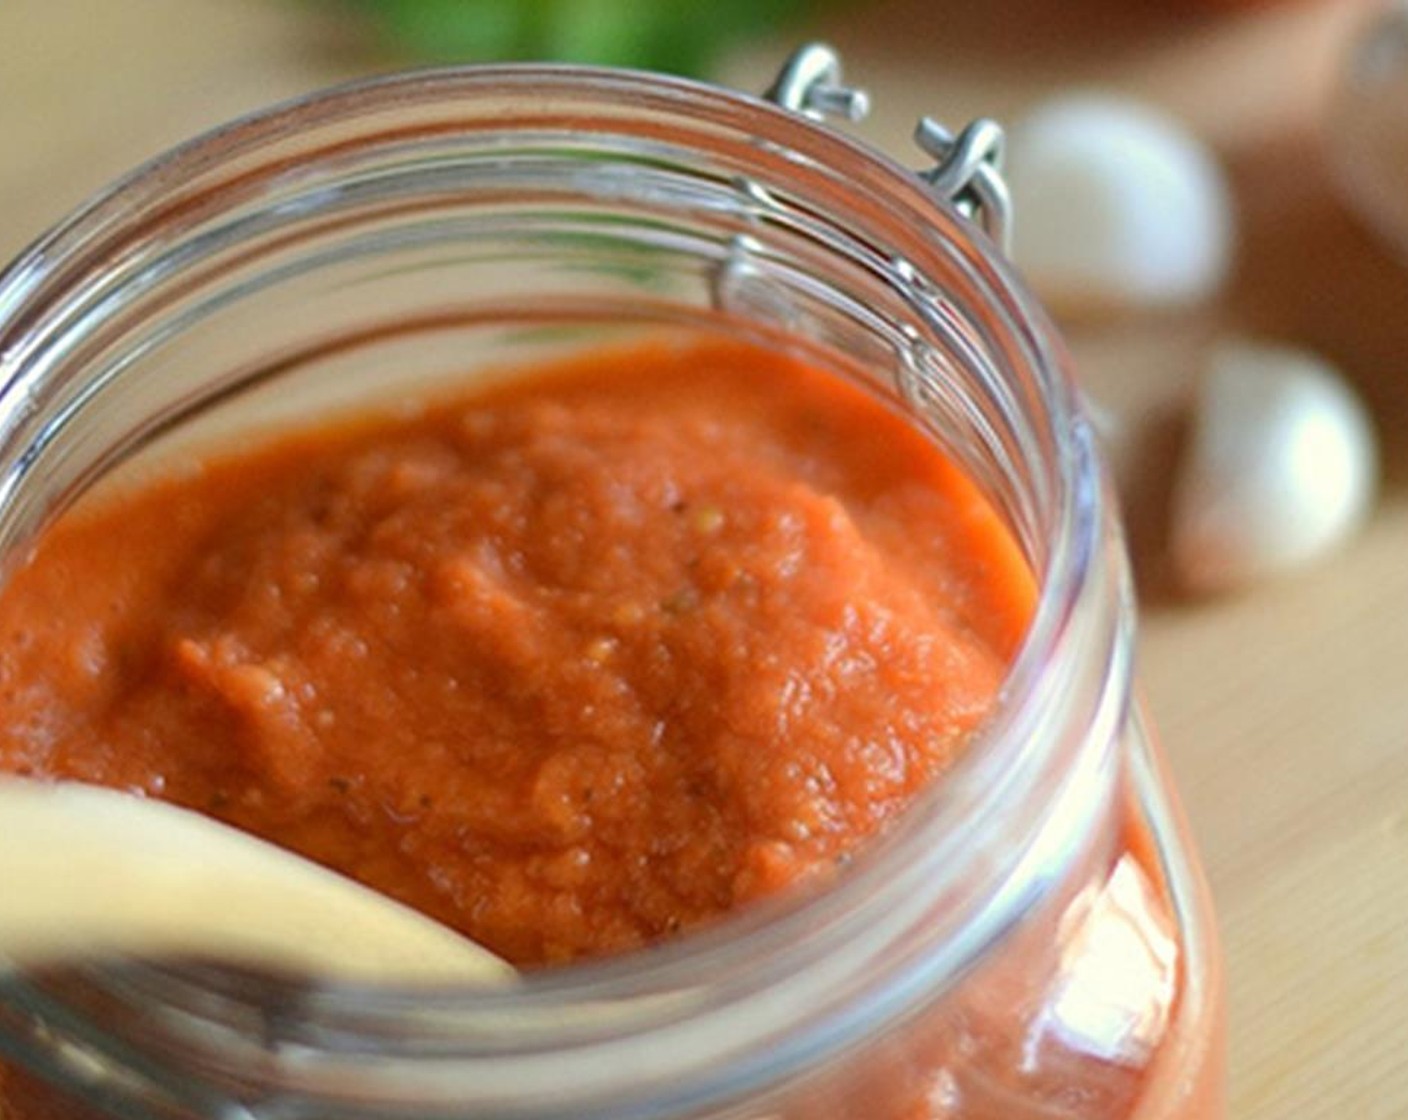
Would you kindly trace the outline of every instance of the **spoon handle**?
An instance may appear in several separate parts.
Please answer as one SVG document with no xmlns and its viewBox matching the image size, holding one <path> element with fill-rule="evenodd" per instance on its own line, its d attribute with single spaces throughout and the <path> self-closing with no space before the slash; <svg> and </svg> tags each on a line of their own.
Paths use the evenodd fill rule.
<svg viewBox="0 0 1408 1120">
<path fill-rule="evenodd" d="M 88 785 L 0 779 L 0 970 L 105 954 L 152 956 L 190 955 L 299 971 L 327 980 L 424 984 L 435 982 L 505 983 L 515 975 L 509 964 L 445 926 L 319 865 L 194 812 L 153 800 Z"/>
</svg>

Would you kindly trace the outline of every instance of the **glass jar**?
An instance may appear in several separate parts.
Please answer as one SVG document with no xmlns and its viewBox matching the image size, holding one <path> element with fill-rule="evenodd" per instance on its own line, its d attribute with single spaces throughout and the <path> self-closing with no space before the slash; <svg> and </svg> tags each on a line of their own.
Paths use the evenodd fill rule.
<svg viewBox="0 0 1408 1120">
<path fill-rule="evenodd" d="M 644 330 L 722 331 L 798 351 L 892 404 L 965 466 L 1007 521 L 1040 578 L 1040 605 L 995 712 L 960 763 L 823 893 L 764 902 L 714 930 L 620 959 L 533 974 L 508 990 L 365 990 L 171 963 L 83 963 L 43 972 L 0 969 L 0 1051 L 14 1120 L 74 1115 L 75 1100 L 110 1117 L 833 1120 L 1210 1120 L 1221 1116 L 1221 988 L 1207 897 L 1131 679 L 1133 612 L 1115 507 L 1058 340 L 996 249 L 939 187 L 994 207 L 1001 182 L 981 156 L 960 175 L 920 177 L 813 119 L 844 90 L 782 90 L 786 106 L 660 76 L 555 66 L 433 71 L 336 89 L 217 130 L 144 167 L 27 251 L 0 280 L 0 558 L 12 572 L 44 525 L 72 503 L 203 444 L 421 392 Z"/>
</svg>

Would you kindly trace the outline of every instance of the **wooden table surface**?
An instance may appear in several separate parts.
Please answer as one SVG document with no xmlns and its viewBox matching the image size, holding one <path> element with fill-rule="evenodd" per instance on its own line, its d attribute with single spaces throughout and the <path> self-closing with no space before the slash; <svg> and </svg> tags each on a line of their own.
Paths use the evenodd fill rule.
<svg viewBox="0 0 1408 1120">
<path fill-rule="evenodd" d="M 1399 1120 L 1408 1112 L 1408 272 L 1342 209 L 1331 190 L 1320 126 L 1327 85 L 1351 28 L 1366 8 L 1355 0 L 1301 0 L 1225 17 L 1192 18 L 1180 0 L 984 0 L 888 0 L 838 7 L 818 30 L 843 48 L 850 75 L 872 89 L 877 110 L 861 131 L 894 153 L 912 152 L 907 136 L 921 111 L 956 123 L 976 113 L 1012 117 L 1038 97 L 1072 83 L 1119 88 L 1165 105 L 1211 140 L 1233 175 L 1240 215 L 1239 267 L 1226 296 L 1194 313 L 1070 329 L 1091 392 L 1138 420 L 1156 413 L 1185 386 L 1209 340 L 1232 330 L 1308 345 L 1337 361 L 1372 405 L 1382 440 L 1384 483 L 1372 525 L 1323 566 L 1231 598 L 1183 602 L 1162 577 L 1162 470 L 1130 491 L 1130 524 L 1145 594 L 1141 671 L 1217 895 L 1230 974 L 1232 1116 L 1248 1120 Z M 322 7 L 283 0 L 0 0 L 0 259 L 6 259 L 104 182 L 144 157 L 231 115 L 387 64 L 358 46 Z M 756 87 L 782 46 L 735 58 L 722 77 Z"/>
</svg>

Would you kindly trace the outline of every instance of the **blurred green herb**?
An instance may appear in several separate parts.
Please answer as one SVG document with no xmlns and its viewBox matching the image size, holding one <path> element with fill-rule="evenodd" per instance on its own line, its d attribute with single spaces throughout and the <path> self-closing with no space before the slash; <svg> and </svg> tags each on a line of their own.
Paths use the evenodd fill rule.
<svg viewBox="0 0 1408 1120">
<path fill-rule="evenodd" d="M 810 5 L 809 0 L 342 0 L 362 11 L 374 32 L 397 51 L 419 60 L 435 62 L 528 60 L 583 62 L 644 68 L 696 76 L 705 74 L 723 49 L 748 38 L 778 32 Z"/>
</svg>

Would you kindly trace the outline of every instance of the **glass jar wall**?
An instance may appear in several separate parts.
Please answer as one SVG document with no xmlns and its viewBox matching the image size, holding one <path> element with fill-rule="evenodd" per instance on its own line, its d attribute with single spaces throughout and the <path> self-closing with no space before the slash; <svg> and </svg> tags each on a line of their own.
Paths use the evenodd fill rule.
<svg viewBox="0 0 1408 1120">
<path fill-rule="evenodd" d="M 646 332 L 721 332 L 797 352 L 889 402 L 966 468 L 1010 525 L 1042 585 L 1037 615 L 994 715 L 959 765 L 821 895 L 764 902 L 715 930 L 614 961 L 535 973 L 509 992 L 349 990 L 189 967 L 109 964 L 0 974 L 0 1095 L 14 1120 L 69 1114 L 79 1098 L 100 1115 L 183 1117 L 652 1118 L 1201 1120 L 1220 1116 L 1220 988 L 1206 897 L 1131 684 L 1132 613 L 1115 513 L 1057 341 L 990 244 L 918 179 L 867 148 L 763 101 L 664 78 L 565 68 L 496 68 L 415 75 L 337 90 L 225 128 L 149 165 L 25 254 L 0 280 L 0 555 L 12 573 L 49 520 L 197 449 L 417 396 Z"/>
</svg>

